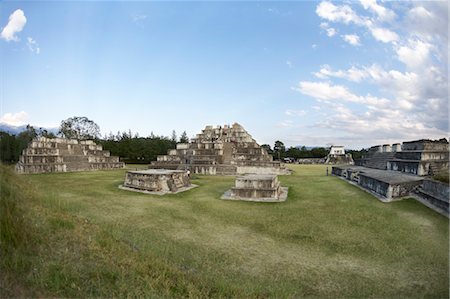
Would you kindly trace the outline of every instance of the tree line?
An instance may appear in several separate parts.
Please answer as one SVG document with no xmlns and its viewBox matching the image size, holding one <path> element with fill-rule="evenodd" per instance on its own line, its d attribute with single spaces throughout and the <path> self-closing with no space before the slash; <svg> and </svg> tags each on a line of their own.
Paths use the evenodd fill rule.
<svg viewBox="0 0 450 299">
<path fill-rule="evenodd" d="M 6 132 L 0 132 L 0 160 L 4 163 L 17 163 L 20 155 L 33 138 L 40 136 L 51 138 L 57 137 L 62 137 L 83 140 L 92 139 L 97 143 L 102 145 L 105 150 L 109 150 L 113 156 L 118 156 L 126 163 L 141 163 L 146 164 L 156 160 L 157 156 L 166 154 L 168 150 L 176 148 L 176 143 L 186 143 L 190 141 L 185 130 L 178 139 L 175 129 L 170 137 L 162 136 L 157 136 L 152 133 L 147 137 L 140 137 L 138 133 L 126 132 L 117 132 L 117 134 L 110 133 L 102 137 L 99 126 L 94 122 L 85 117 L 73 117 L 62 121 L 57 135 L 40 128 L 36 129 L 28 124 L 26 130 L 16 135 L 10 134 Z M 266 143 L 261 146 L 276 160 L 282 160 L 286 158 L 298 159 L 305 158 L 323 158 L 328 154 L 329 148 L 319 147 L 308 149 L 305 146 L 301 147 L 292 147 L 286 148 L 283 142 L 277 140 L 272 147 Z M 363 149 L 359 151 L 354 150 L 348 152 L 352 153 L 354 159 L 359 159 L 367 151 Z"/>
<path fill-rule="evenodd" d="M 152 133 L 147 137 L 140 137 L 137 132 L 133 134 L 130 129 L 128 132 L 118 132 L 115 135 L 111 133 L 102 137 L 100 133 L 99 125 L 85 117 L 73 117 L 62 121 L 57 134 L 52 133 L 40 128 L 36 130 L 32 125 L 27 125 L 26 130 L 16 135 L 0 131 L 0 158 L 1 162 L 9 164 L 17 163 L 22 152 L 35 137 L 44 137 L 51 138 L 60 137 L 84 140 L 90 139 L 103 146 L 103 149 L 110 151 L 111 155 L 118 156 L 126 163 L 143 163 L 147 164 L 155 160 L 158 155 L 166 154 L 169 149 L 175 148 L 177 143 L 185 143 L 190 141 L 185 130 L 178 139 L 175 129 L 172 133 L 171 137 L 162 136 L 157 136 Z"/>
<path fill-rule="evenodd" d="M 300 159 L 311 158 L 323 158 L 327 156 L 329 152 L 329 148 L 323 147 L 314 147 L 309 149 L 304 146 L 290 147 L 287 150 L 283 142 L 277 140 L 274 144 L 273 148 L 267 144 L 263 144 L 261 147 L 265 148 L 268 153 L 273 156 L 274 160 L 282 160 L 287 158 L 296 160 Z M 363 155 L 367 154 L 367 149 L 362 149 L 360 150 L 346 150 L 346 153 L 352 154 L 353 159 L 361 159 Z"/>
</svg>

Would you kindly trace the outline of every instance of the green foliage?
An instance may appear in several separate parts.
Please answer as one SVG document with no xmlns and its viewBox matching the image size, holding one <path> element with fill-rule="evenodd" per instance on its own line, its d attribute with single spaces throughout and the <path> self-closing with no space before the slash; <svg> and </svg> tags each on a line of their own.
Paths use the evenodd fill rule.
<svg viewBox="0 0 450 299">
<path fill-rule="evenodd" d="M 24 221 L 24 217 L 23 212 L 20 207 L 20 202 L 27 200 L 26 195 L 24 192 L 25 188 L 25 184 L 20 180 L 17 177 L 10 168 L 0 164 L 0 237 L 0 246 L 2 253 L 15 249 L 22 245 L 26 237 L 28 230 Z"/>
<path fill-rule="evenodd" d="M 100 135 L 100 129 L 98 125 L 94 121 L 90 120 L 86 117 L 72 117 L 62 121 L 60 126 L 59 133 L 63 135 L 65 138 L 74 139 L 84 140 L 89 139 L 97 139 Z"/>
<path fill-rule="evenodd" d="M 0 158 L 1 162 L 10 164 L 11 163 L 16 163 L 19 159 L 20 155 L 24 149 L 28 146 L 32 139 L 38 136 L 38 132 L 31 126 L 27 124 L 26 130 L 17 135 L 11 135 L 6 132 L 0 132 Z"/>
<path fill-rule="evenodd" d="M 433 180 L 434 179 L 441 182 L 449 184 L 450 180 L 449 179 L 449 170 L 444 170 L 440 172 L 433 176 Z"/>
<path fill-rule="evenodd" d="M 179 142 L 182 143 L 189 143 L 189 139 L 187 134 L 186 131 L 182 131 L 184 132 L 181 134 Z"/>
<path fill-rule="evenodd" d="M 168 150 L 176 147 L 176 141 L 163 136 L 156 136 L 154 135 L 146 138 L 142 137 L 133 137 L 131 131 L 128 134 L 123 132 L 104 140 L 98 140 L 105 150 L 109 150 L 112 156 L 113 155 L 121 157 L 121 160 L 127 163 L 140 163 L 147 164 L 156 159 L 158 155 L 166 154 Z"/>
<path fill-rule="evenodd" d="M 278 140 L 276 140 L 273 149 L 274 158 L 280 160 L 284 158 L 285 156 L 285 148 L 284 143 Z"/>
</svg>

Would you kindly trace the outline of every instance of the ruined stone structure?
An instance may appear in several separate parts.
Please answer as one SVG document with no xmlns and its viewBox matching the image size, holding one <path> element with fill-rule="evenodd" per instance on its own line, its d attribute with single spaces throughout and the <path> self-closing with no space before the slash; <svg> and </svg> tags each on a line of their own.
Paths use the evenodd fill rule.
<svg viewBox="0 0 450 299">
<path fill-rule="evenodd" d="M 234 200 L 255 201 L 268 202 L 278 202 L 285 201 L 287 197 L 288 189 L 287 187 L 281 187 L 276 175 L 264 175 L 248 174 L 250 175 L 241 176 L 236 178 L 234 187 L 224 193 L 221 199 Z"/>
<path fill-rule="evenodd" d="M 124 184 L 119 187 L 122 189 L 136 191 L 144 191 L 147 193 L 162 194 L 171 193 L 175 193 L 187 190 L 195 186 L 190 184 L 190 180 L 188 175 L 185 171 L 177 170 L 155 169 L 149 169 L 147 170 L 127 171 Z"/>
<path fill-rule="evenodd" d="M 443 186 L 442 184 L 425 178 L 441 171 L 448 171 L 449 163 L 449 143 L 445 138 L 437 141 L 427 140 L 423 140 L 404 142 L 401 146 L 400 144 L 376 146 L 370 148 L 366 157 L 357 163 L 360 166 L 341 166 L 332 168 L 332 174 L 345 179 L 372 193 L 383 201 L 389 201 L 401 199 L 403 197 L 413 196 L 423 203 L 448 217 L 449 208 L 448 185 Z"/>
<path fill-rule="evenodd" d="M 345 154 L 344 146 L 333 146 L 335 145 L 331 146 L 330 151 L 325 160 L 325 164 L 354 164 L 351 154 Z"/>
<path fill-rule="evenodd" d="M 370 148 L 367 155 L 356 164 L 361 166 L 385 170 L 394 170 L 421 176 L 432 175 L 449 168 L 449 144 L 447 140 L 442 139 L 437 141 L 427 140 L 423 140 L 404 142 L 401 146 L 400 144 L 388 145 L 388 144 L 376 146 Z"/>
<path fill-rule="evenodd" d="M 260 147 L 248 132 L 240 125 L 236 123 L 231 126 L 226 125 L 216 127 L 208 126 L 199 134 L 188 143 L 178 144 L 176 149 L 169 150 L 167 155 L 158 156 L 156 161 L 151 164 L 149 168 L 175 169 L 184 170 L 189 169 L 192 173 L 207 174 L 228 174 L 232 175 L 237 174 L 253 173 L 264 174 L 289 174 L 288 170 L 281 166 L 280 162 L 273 161 L 272 156 L 268 154 L 266 150 Z"/>
<path fill-rule="evenodd" d="M 119 161 L 119 157 L 111 156 L 109 151 L 103 150 L 101 145 L 98 145 L 91 140 L 80 141 L 75 139 L 53 138 L 38 137 L 34 139 L 22 153 L 16 166 L 16 171 L 21 174 L 55 172 L 64 172 L 83 171 L 113 169 L 124 167 L 124 163 Z"/>
<path fill-rule="evenodd" d="M 449 166 L 449 143 L 445 139 L 436 141 L 426 140 L 413 141 L 409 142 L 404 142 L 401 147 L 401 151 L 395 153 L 394 158 L 387 162 L 387 169 L 409 173 L 421 176 L 424 176 L 436 174 L 443 170 L 448 170 Z"/>
</svg>

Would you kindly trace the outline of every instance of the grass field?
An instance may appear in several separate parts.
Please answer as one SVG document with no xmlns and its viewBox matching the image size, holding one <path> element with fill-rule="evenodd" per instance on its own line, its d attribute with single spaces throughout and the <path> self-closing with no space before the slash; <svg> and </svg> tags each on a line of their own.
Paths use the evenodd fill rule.
<svg viewBox="0 0 450 299">
<path fill-rule="evenodd" d="M 2 250 L 2 291 L 6 296 L 75 297 L 99 296 L 104 297 L 287 297 L 420 297 L 449 298 L 449 223 L 447 219 L 411 199 L 385 204 L 361 190 L 335 177 L 325 176 L 325 166 L 305 166 L 293 165 L 294 175 L 278 177 L 283 186 L 289 186 L 289 197 L 285 203 L 256 203 L 219 200 L 221 194 L 233 185 L 235 177 L 219 176 L 195 176 L 192 180 L 198 187 L 183 193 L 161 196 L 136 193 L 117 189 L 124 179 L 125 170 L 75 173 L 30 175 L 17 177 L 7 173 L 1 177 L 11 177 L 17 192 L 27 192 L 18 204 L 27 237 L 11 250 Z"/>
</svg>

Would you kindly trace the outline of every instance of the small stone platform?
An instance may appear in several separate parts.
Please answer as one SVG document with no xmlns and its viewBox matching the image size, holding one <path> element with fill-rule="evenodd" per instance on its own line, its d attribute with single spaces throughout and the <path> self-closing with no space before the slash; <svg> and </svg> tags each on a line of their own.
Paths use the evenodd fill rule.
<svg viewBox="0 0 450 299">
<path fill-rule="evenodd" d="M 416 176 L 395 171 L 390 171 L 363 167 L 361 166 L 334 166 L 332 169 L 332 174 L 338 176 L 347 180 L 367 191 L 368 191 L 384 202 L 388 202 L 399 199 L 403 197 L 409 196 L 412 191 L 421 184 L 423 178 Z"/>
<path fill-rule="evenodd" d="M 131 191 L 135 191 L 144 193 L 162 195 L 170 193 L 179 193 L 196 187 L 196 185 L 190 184 L 190 180 L 188 174 L 184 171 L 178 170 L 156 169 L 146 169 L 148 170 L 127 171 L 124 184 L 119 186 L 120 189 Z"/>
<path fill-rule="evenodd" d="M 251 174 L 248 175 L 237 177 L 235 183 L 235 187 L 232 188 L 224 193 L 221 199 L 230 200 L 242 200 L 246 201 L 269 202 L 281 202 L 287 200 L 288 188 L 286 187 L 281 187 L 277 177 L 277 175 L 261 175 Z"/>
</svg>

